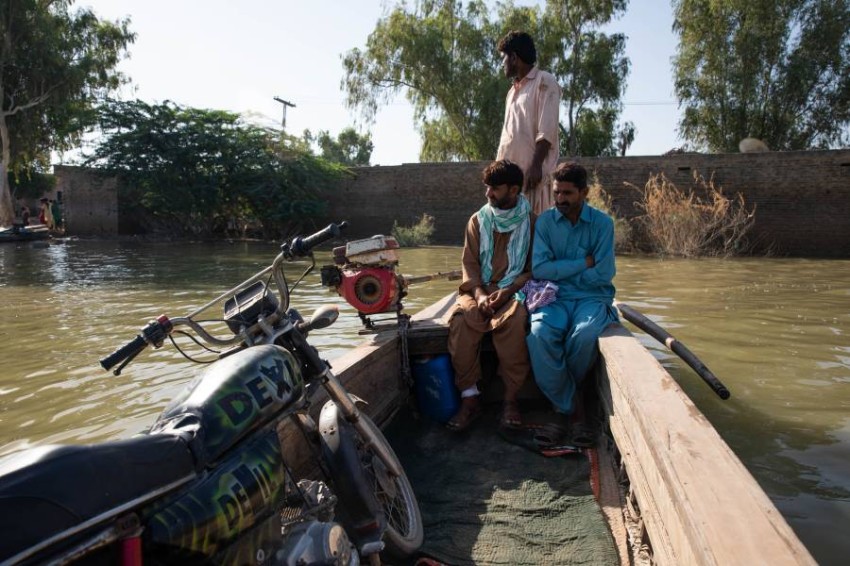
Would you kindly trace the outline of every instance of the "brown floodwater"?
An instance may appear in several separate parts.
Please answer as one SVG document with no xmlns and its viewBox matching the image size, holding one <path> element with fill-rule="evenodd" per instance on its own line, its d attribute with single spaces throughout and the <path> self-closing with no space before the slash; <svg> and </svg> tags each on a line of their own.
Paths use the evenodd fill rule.
<svg viewBox="0 0 850 566">
<path fill-rule="evenodd" d="M 846 524 L 850 523 L 850 261 L 790 259 L 679 260 L 627 256 L 618 258 L 617 296 L 661 324 L 691 348 L 733 392 L 730 401 L 721 401 L 685 365 L 646 336 L 639 337 L 665 365 L 750 470 L 819 562 L 841 564 L 850 553 Z M 98 360 L 134 336 L 141 325 L 163 313 L 176 317 L 185 314 L 269 263 L 278 248 L 259 243 L 213 244 L 68 241 L 47 246 L 2 244 L 0 253 L 0 456 L 38 444 L 99 441 L 130 436 L 150 425 L 160 410 L 203 368 L 189 362 L 170 346 L 142 353 L 119 377 L 100 369 Z M 459 249 L 448 246 L 402 250 L 401 271 L 411 276 L 458 269 Z M 361 340 L 356 312 L 346 306 L 334 327 L 311 334 L 311 340 L 330 360 Z M 321 304 L 342 304 L 340 299 L 320 286 L 318 270 L 297 289 L 292 302 L 305 315 Z M 411 313 L 454 290 L 456 282 L 434 281 L 412 286 L 405 303 Z M 295 276 L 306 265 L 301 262 L 288 272 Z M 320 266 L 330 256 L 320 253 Z"/>
</svg>

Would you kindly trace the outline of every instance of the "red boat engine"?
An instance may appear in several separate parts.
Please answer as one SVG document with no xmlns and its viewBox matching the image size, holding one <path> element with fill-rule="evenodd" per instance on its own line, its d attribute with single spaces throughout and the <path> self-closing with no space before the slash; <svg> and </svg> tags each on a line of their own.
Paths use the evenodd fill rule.
<svg viewBox="0 0 850 566">
<path fill-rule="evenodd" d="M 371 326 L 365 315 L 401 310 L 400 300 L 406 295 L 407 285 L 403 277 L 397 272 L 398 258 L 396 250 L 400 247 L 394 237 L 379 235 L 371 238 L 353 241 L 334 249 L 334 265 L 323 267 L 321 271 L 323 285 L 335 289 L 349 304 L 355 308 L 366 325 Z"/>
</svg>

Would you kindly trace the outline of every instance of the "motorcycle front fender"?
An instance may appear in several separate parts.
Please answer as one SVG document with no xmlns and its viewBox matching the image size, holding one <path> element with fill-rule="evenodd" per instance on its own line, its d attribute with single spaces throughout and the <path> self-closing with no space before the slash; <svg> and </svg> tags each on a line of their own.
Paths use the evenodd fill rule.
<svg viewBox="0 0 850 566">
<path fill-rule="evenodd" d="M 333 401 L 329 401 L 323 406 L 319 420 L 319 429 L 322 458 L 333 484 L 333 490 L 339 501 L 338 509 L 339 521 L 358 547 L 380 541 L 386 524 L 382 508 L 375 495 L 375 480 L 370 472 L 364 468 L 363 454 L 357 449 L 357 434 L 353 426 L 347 422 Z"/>
</svg>

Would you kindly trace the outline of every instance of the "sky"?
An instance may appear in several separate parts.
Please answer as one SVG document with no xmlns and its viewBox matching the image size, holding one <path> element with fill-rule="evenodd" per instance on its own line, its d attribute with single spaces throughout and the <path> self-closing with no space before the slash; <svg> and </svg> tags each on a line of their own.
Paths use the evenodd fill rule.
<svg viewBox="0 0 850 566">
<path fill-rule="evenodd" d="M 374 147 L 371 162 L 374 166 L 418 162 L 420 143 L 411 108 L 402 94 L 380 110 L 373 124 L 363 124 L 358 111 L 346 107 L 340 84 L 343 74 L 341 55 L 355 47 L 363 48 L 377 21 L 397 3 L 391 0 L 77 0 L 74 7 L 89 7 L 102 19 L 114 20 L 130 17 L 130 27 L 138 36 L 118 68 L 133 81 L 118 94 L 121 99 L 138 98 L 150 103 L 170 100 L 185 106 L 227 110 L 248 115 L 260 124 L 280 126 L 284 107 L 274 97 L 292 102 L 296 107 L 287 109 L 286 131 L 299 137 L 306 128 L 315 133 L 325 129 L 335 136 L 344 128 L 355 125 L 361 132 L 371 132 Z M 676 134 L 679 112 L 673 89 L 671 60 L 678 42 L 671 30 L 672 18 L 670 0 L 632 0 L 625 15 L 605 28 L 609 32 L 621 32 L 627 36 L 626 56 L 632 61 L 621 121 L 632 121 L 636 127 L 635 141 L 626 155 L 658 155 L 683 144 Z M 532 5 L 534 0 L 515 0 L 515 5 Z"/>
</svg>

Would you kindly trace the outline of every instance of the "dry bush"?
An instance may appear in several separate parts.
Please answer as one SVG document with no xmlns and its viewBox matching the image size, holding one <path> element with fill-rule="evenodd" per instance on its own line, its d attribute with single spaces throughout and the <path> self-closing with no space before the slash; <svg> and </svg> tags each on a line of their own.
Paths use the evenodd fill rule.
<svg viewBox="0 0 850 566">
<path fill-rule="evenodd" d="M 614 242 L 616 252 L 629 252 L 634 251 L 635 247 L 633 243 L 633 231 L 631 226 L 627 220 L 617 216 L 613 208 L 612 197 L 604 190 L 597 177 L 594 173 L 589 189 L 587 201 L 591 206 L 603 212 L 613 219 L 615 231 Z"/>
<path fill-rule="evenodd" d="M 755 220 L 755 207 L 748 209 L 743 197 L 739 192 L 732 200 L 724 195 L 721 188 L 714 185 L 713 178 L 707 180 L 694 171 L 694 187 L 687 191 L 677 188 L 663 173 L 651 176 L 643 189 L 630 185 L 642 193 L 642 200 L 635 205 L 645 213 L 636 219 L 651 250 L 657 253 L 686 257 L 707 256 L 728 256 L 748 253 L 753 249 L 746 237 Z"/>
<path fill-rule="evenodd" d="M 417 223 L 411 226 L 401 226 L 395 220 L 391 233 L 396 239 L 400 247 L 415 247 L 429 245 L 434 231 L 434 217 L 426 213 L 424 213 Z"/>
</svg>

